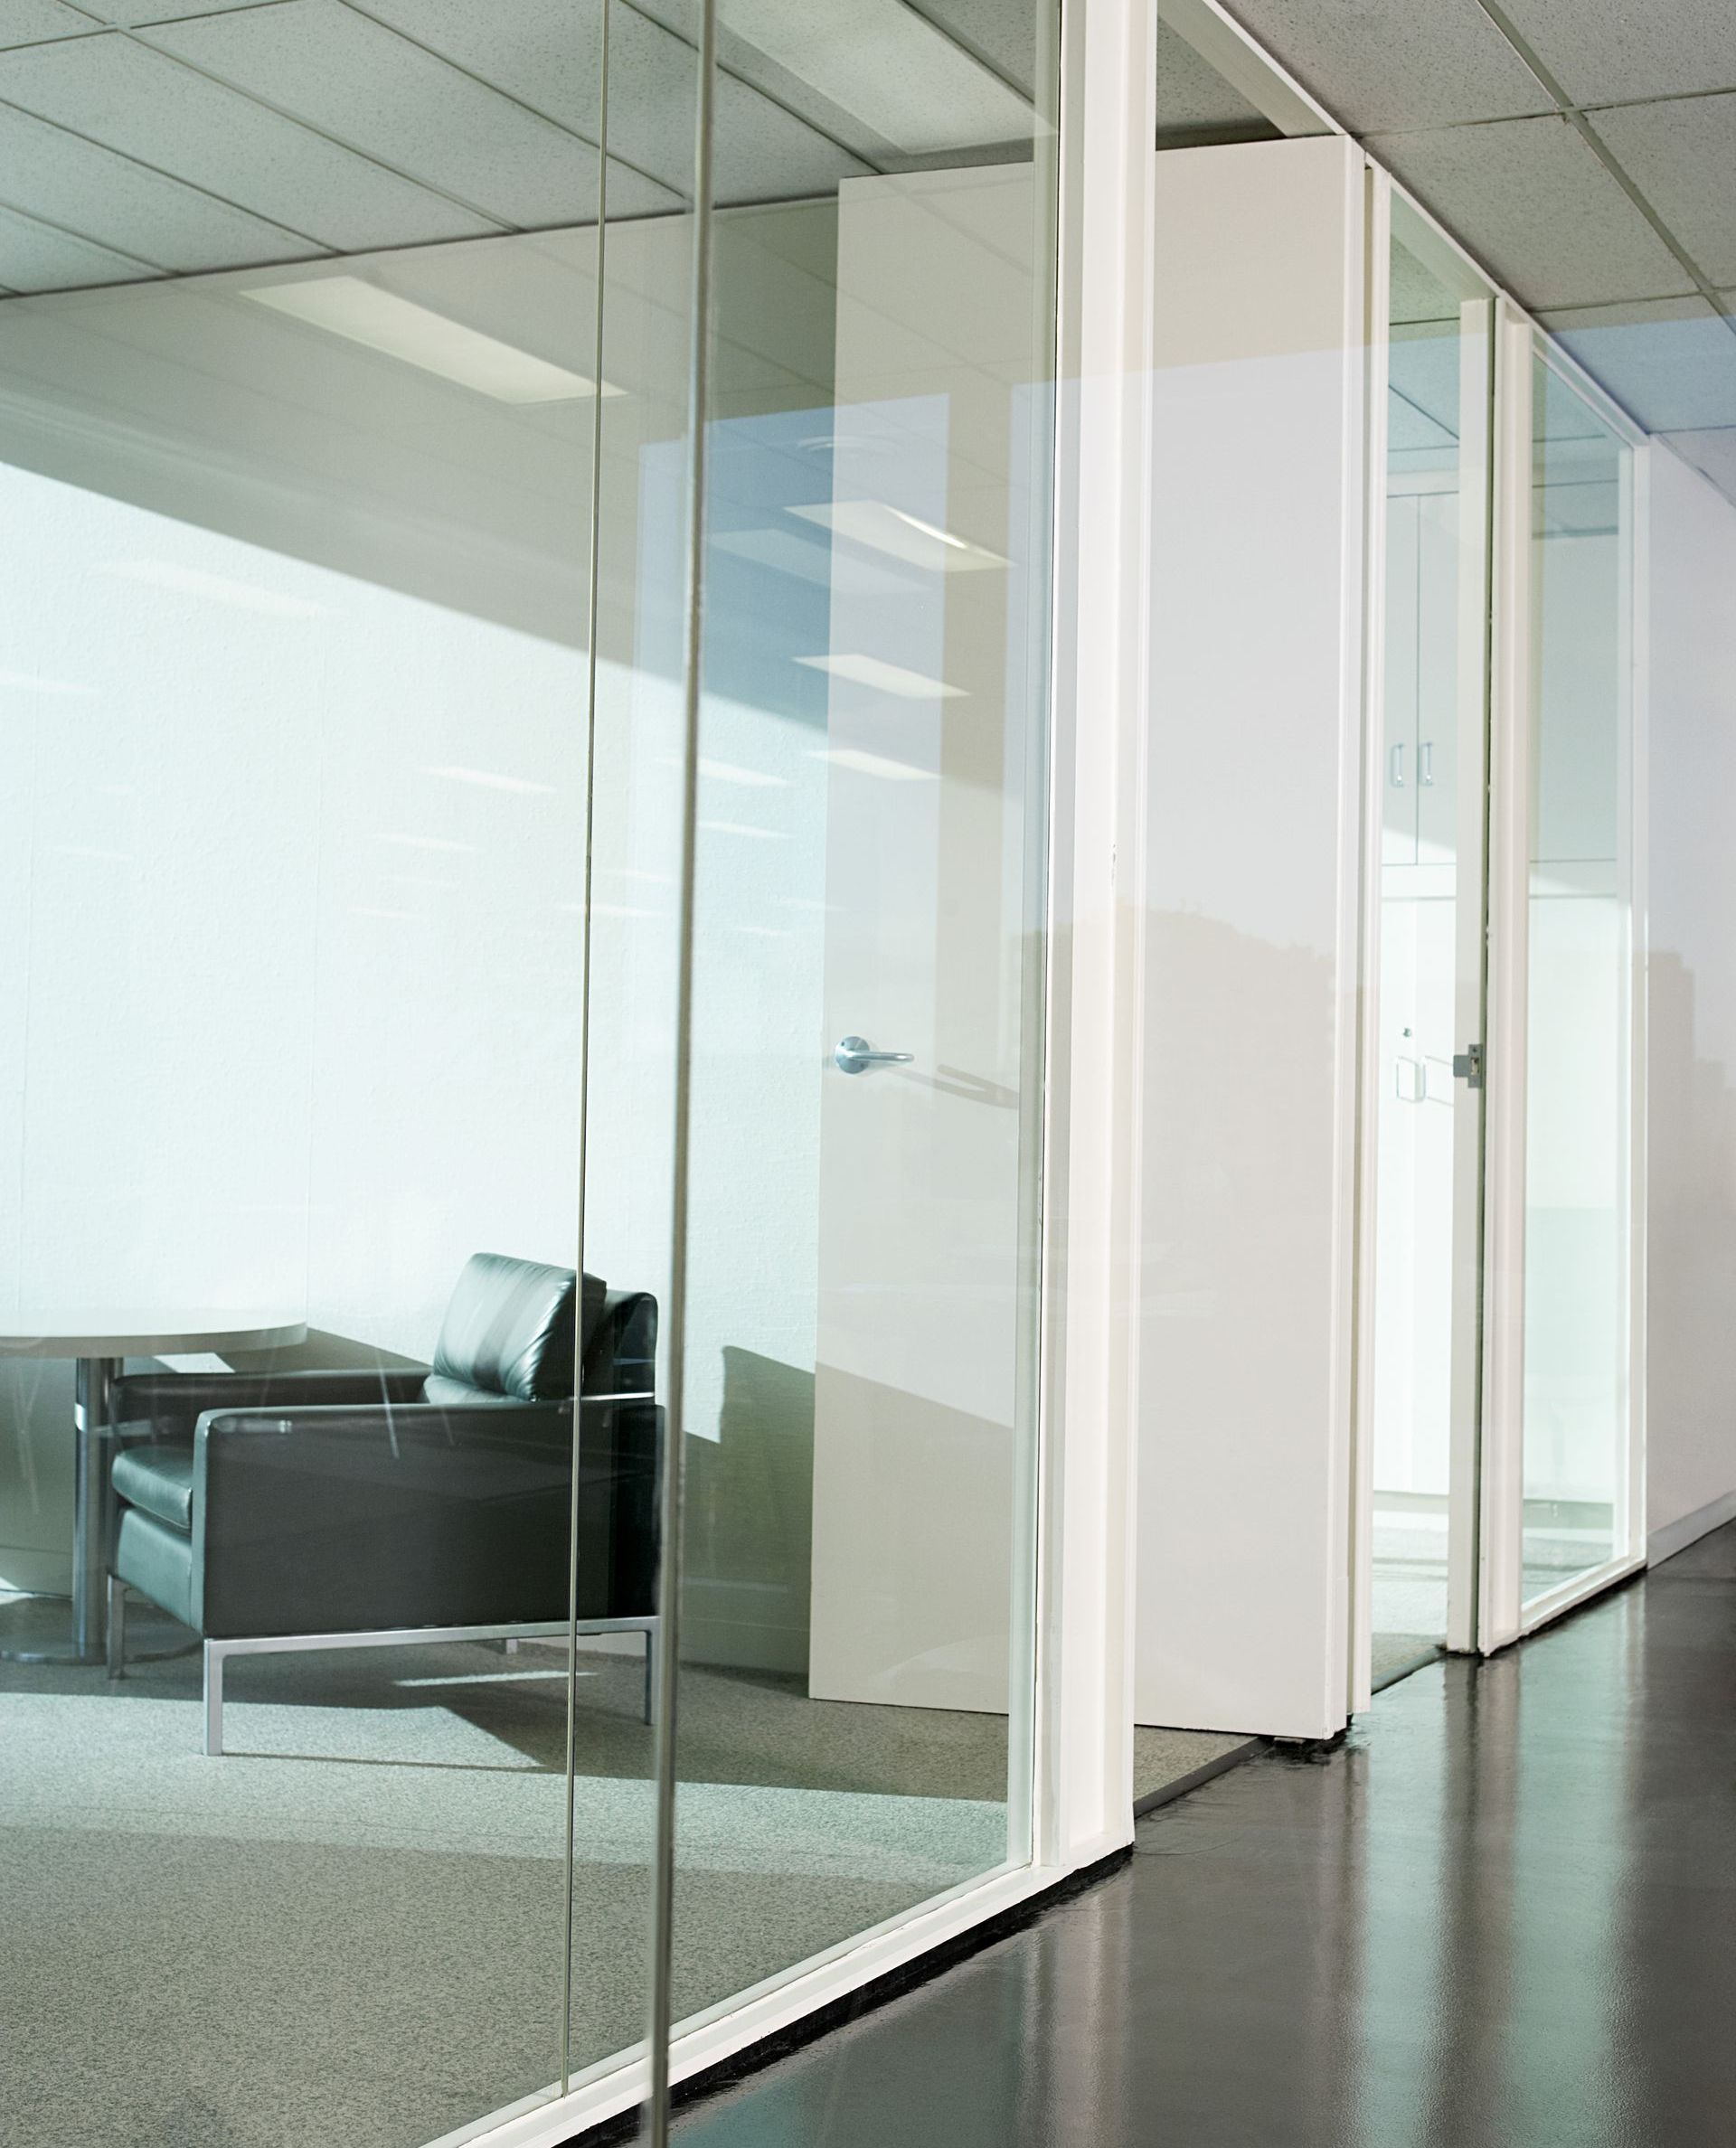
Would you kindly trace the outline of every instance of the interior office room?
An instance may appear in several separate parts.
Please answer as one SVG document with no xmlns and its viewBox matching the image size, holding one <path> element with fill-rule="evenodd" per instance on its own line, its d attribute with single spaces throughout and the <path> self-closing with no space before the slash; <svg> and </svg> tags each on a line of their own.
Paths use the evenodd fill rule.
<svg viewBox="0 0 1736 2148">
<path fill-rule="evenodd" d="M 1736 1234 L 1728 715 L 1736 678 L 1736 354 L 1722 227 L 1644 118 L 1712 129 L 1736 93 L 1736 59 L 1581 53 L 1550 0 L 1453 0 L 1414 51 L 1291 0 L 20 0 L 0 14 L 0 475 L 10 538 L 0 702 L 0 2143 L 541 2148 L 587 2137 L 883 2138 L 905 2066 L 768 2076 L 769 2106 L 677 2102 L 1035 1917 L 991 2019 L 941 2040 L 1000 2071 L 976 2115 L 987 2141 L 1119 2137 L 1063 2055 L 1028 2095 L 1022 2055 L 1052 2031 L 1046 1932 L 1102 1933 L 1090 1988 L 1175 1994 L 1162 1917 L 1202 1953 L 1262 1920 L 1233 1804 L 1298 1757 L 1333 1796 L 1398 1721 L 1431 1767 L 1475 1771 L 1466 1679 L 1510 1728 L 1521 1670 L 1633 1608 L 1736 1514 L 1726 1297 Z M 1324 1894 L 1267 1967 L 1343 1954 L 1367 2018 L 1396 1963 L 1447 1976 L 1452 1928 L 1387 1951 Z M 1203 1830 L 1212 1883 L 1143 1927 L 1121 1905 L 1156 1824 Z M 1235 1976 L 1194 1980 L 1189 2034 L 1151 2040 L 1179 2076 L 1232 2019 Z M 1586 1823 L 1619 1839 L 1621 1787 L 1607 1770 Z M 1612 1721 L 1633 1680 L 1585 1672 Z"/>
</svg>

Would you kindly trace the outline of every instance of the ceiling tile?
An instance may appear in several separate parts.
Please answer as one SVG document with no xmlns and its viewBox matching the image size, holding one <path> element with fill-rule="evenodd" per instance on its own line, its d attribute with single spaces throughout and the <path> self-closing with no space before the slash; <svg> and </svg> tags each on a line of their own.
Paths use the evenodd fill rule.
<svg viewBox="0 0 1736 2148">
<path fill-rule="evenodd" d="M 1194 138 L 1212 134 L 1247 136 L 1259 130 L 1274 137 L 1278 132 L 1253 104 L 1234 89 L 1170 24 L 1159 20 L 1156 36 L 1156 108 L 1158 137 L 1183 136 Z"/>
<path fill-rule="evenodd" d="M 1457 323 L 1459 316 L 1459 297 L 1447 289 L 1437 274 L 1395 236 L 1391 250 L 1388 312 L 1390 321 L 1396 325 Z"/>
<path fill-rule="evenodd" d="M 281 4 L 194 19 L 150 31 L 150 41 L 414 177 L 439 186 L 489 215 L 524 227 L 584 221 L 595 214 L 597 173 L 590 145 L 389 30 L 332 0 L 281 0 Z"/>
<path fill-rule="evenodd" d="M 911 0 L 916 10 L 988 62 L 1028 97 L 1033 96 L 1035 73 L 1035 25 L 1041 24 L 1047 11 L 1027 0 Z"/>
<path fill-rule="evenodd" d="M 1722 0 L 1502 0 L 1516 29 L 1576 102 L 1635 99 L 1736 86 L 1736 11 Z"/>
<path fill-rule="evenodd" d="M 148 25 L 200 14 L 221 13 L 238 5 L 258 4 L 258 0 L 78 0 L 78 5 L 108 24 L 127 27 Z"/>
<path fill-rule="evenodd" d="M 1577 309 L 1543 314 L 1543 324 L 1600 384 L 1648 431 L 1678 430 L 1736 425 L 1736 332 L 1701 298 L 1660 301 L 1651 305 Z"/>
<path fill-rule="evenodd" d="M 97 27 L 88 16 L 57 0 L 0 0 L 0 48 L 7 48 L 60 38 L 89 34 Z"/>
<path fill-rule="evenodd" d="M 1667 442 L 1685 461 L 1709 477 L 1731 502 L 1736 504 L 1736 429 L 1677 432 L 1667 436 Z"/>
<path fill-rule="evenodd" d="M 597 8 L 576 11 L 568 0 L 501 0 L 484 13 L 470 0 L 373 0 L 370 13 L 567 127 L 594 140 L 599 127 Z M 697 57 L 686 42 L 629 6 L 613 11 L 610 35 L 609 144 L 627 164 L 676 191 L 656 201 L 635 199 L 634 209 L 673 204 L 678 194 L 690 191 Z M 819 192 L 868 168 L 858 159 L 740 80 L 722 74 L 716 87 L 716 186 L 720 200 L 756 200 Z M 621 208 L 630 174 L 610 174 L 611 208 Z"/>
<path fill-rule="evenodd" d="M 1590 123 L 1708 278 L 1716 284 L 1736 283 L 1736 94 L 1641 105 L 1593 114 Z"/>
<path fill-rule="evenodd" d="M 947 155 L 961 148 L 1031 140 L 1034 123 L 1030 103 L 995 71 L 902 0 L 730 0 L 725 12 L 733 38 L 752 47 L 801 84 L 803 92 L 847 109 L 905 156 Z"/>
<path fill-rule="evenodd" d="M 309 251 L 306 240 L 86 140 L 13 108 L 0 107 L 0 170 L 7 200 L 14 208 L 52 221 L 166 269 L 190 271 L 279 260 Z"/>
<path fill-rule="evenodd" d="M 1503 118 L 1548 110 L 1552 99 L 1475 0 L 1229 0 L 1228 11 L 1294 74 L 1339 121 L 1354 131 L 1437 127 L 1470 119 Z"/>
<path fill-rule="evenodd" d="M 1395 391 L 1388 397 L 1388 453 L 1407 457 L 1422 451 L 1432 455 L 1456 445 L 1457 436 L 1409 400 L 1402 392 Z"/>
<path fill-rule="evenodd" d="M 0 98 L 112 146 L 326 246 L 349 250 L 482 234 L 495 226 L 119 35 L 108 34 L 0 55 Z"/>
<path fill-rule="evenodd" d="M 1371 138 L 1367 145 L 1522 302 L 1534 308 L 1692 294 L 1692 280 L 1586 143 L 1560 117 Z"/>
<path fill-rule="evenodd" d="M 1438 426 L 1445 437 L 1457 438 L 1459 422 L 1460 371 L 1464 354 L 1456 322 L 1452 334 L 1442 334 L 1435 327 L 1396 327 L 1389 346 L 1389 381 L 1392 392 Z"/>
<path fill-rule="evenodd" d="M 730 79 L 762 90 L 770 99 L 809 122 L 826 137 L 878 168 L 884 168 L 891 148 L 884 137 L 732 31 L 726 0 L 717 24 L 720 80 Z M 691 52 L 699 35 L 696 0 L 630 0 L 635 13 L 673 33 Z"/>
<path fill-rule="evenodd" d="M 147 278 L 153 272 L 149 267 L 5 209 L 0 209 L 0 284 L 15 292 L 45 291 Z"/>
</svg>

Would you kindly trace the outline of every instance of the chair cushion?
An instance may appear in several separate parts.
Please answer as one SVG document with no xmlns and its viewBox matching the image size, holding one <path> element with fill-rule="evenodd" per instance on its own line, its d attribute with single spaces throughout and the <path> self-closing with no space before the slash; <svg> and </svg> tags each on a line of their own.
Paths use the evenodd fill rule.
<svg viewBox="0 0 1736 2148">
<path fill-rule="evenodd" d="M 574 1393 L 575 1340 L 574 1302 L 576 1277 L 572 1270 L 492 1254 L 476 1254 L 466 1264 L 449 1302 L 434 1357 L 433 1371 L 439 1379 L 522 1400 L 570 1399 Z M 605 1286 L 589 1275 L 585 1279 L 585 1324 L 588 1334 L 600 1312 Z"/>
<path fill-rule="evenodd" d="M 147 1443 L 122 1449 L 113 1464 L 112 1481 L 117 1494 L 129 1504 L 136 1506 L 184 1534 L 191 1535 L 193 1476 L 193 1448 L 190 1443 Z"/>
<path fill-rule="evenodd" d="M 196 1629 L 199 1622 L 195 1600 L 195 1549 L 190 1537 L 139 1510 L 127 1505 L 120 1515 L 113 1568 L 116 1576 L 184 1624 Z"/>
</svg>

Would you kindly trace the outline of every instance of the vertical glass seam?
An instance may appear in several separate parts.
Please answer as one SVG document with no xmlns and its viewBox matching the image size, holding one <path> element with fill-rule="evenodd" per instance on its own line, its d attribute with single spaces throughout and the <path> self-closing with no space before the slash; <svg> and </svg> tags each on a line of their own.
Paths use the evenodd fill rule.
<svg viewBox="0 0 1736 2148">
<path fill-rule="evenodd" d="M 679 1640 L 684 1344 L 698 761 L 700 737 L 704 580 L 706 438 L 710 370 L 716 0 L 700 0 L 694 162 L 689 379 L 689 467 L 680 845 L 677 895 L 677 970 L 675 1030 L 668 1371 L 660 1488 L 655 1744 L 656 1780 L 649 2043 L 650 2138 L 654 2148 L 666 2148 L 668 2137 L 675 1813 L 675 1749 Z"/>
<path fill-rule="evenodd" d="M 601 0 L 599 55 L 599 94 L 595 279 L 592 326 L 592 392 L 586 622 L 587 639 L 581 883 L 577 1175 L 579 1278 L 574 1307 L 576 1340 L 569 1527 L 569 1605 L 564 1756 L 563 1864 L 560 2056 L 560 2091 L 564 2096 L 571 2084 L 576 1798 L 577 1596 L 579 1575 L 579 1512 L 583 1415 L 580 1394 L 582 1385 L 584 1279 L 586 1268 L 586 1168 L 588 1154 L 591 919 L 594 852 L 599 569 L 609 155 L 609 47 L 611 0 Z"/>
</svg>

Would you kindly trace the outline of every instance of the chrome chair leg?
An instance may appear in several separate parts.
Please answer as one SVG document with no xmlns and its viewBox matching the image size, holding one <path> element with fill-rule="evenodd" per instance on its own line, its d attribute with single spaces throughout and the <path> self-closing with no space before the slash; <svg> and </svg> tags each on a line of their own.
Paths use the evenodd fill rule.
<svg viewBox="0 0 1736 2148">
<path fill-rule="evenodd" d="M 124 1675 L 125 1659 L 125 1616 L 126 1585 L 109 1571 L 106 1583 L 106 1627 L 105 1657 L 107 1675 L 110 1681 L 118 1681 Z"/>
<path fill-rule="evenodd" d="M 221 1644 L 207 1640 L 203 1644 L 204 1751 L 207 1756 L 221 1757 L 222 1753 L 222 1691 L 225 1653 Z"/>
</svg>

